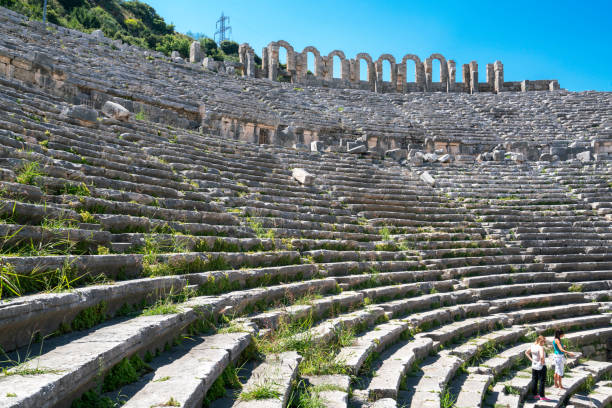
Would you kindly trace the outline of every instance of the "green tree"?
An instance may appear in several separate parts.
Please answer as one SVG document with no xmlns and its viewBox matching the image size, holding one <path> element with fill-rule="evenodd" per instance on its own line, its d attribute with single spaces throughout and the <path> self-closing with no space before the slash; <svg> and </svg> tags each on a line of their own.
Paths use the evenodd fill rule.
<svg viewBox="0 0 612 408">
<path fill-rule="evenodd" d="M 215 41 L 209 38 L 202 38 L 198 41 L 200 42 L 202 52 L 207 56 L 213 56 L 217 51 L 218 50 L 217 45 Z"/>
<path fill-rule="evenodd" d="M 239 47 L 238 43 L 232 41 L 226 40 L 225 40 L 220 43 L 219 47 L 224 54 L 230 56 L 228 55 L 233 55 L 237 56 L 238 54 Z"/>
</svg>

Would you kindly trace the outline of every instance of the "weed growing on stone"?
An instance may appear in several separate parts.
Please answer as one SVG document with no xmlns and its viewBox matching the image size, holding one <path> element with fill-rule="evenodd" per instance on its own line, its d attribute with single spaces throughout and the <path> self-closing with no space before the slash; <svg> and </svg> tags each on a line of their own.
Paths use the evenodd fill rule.
<svg viewBox="0 0 612 408">
<path fill-rule="evenodd" d="M 134 115 L 134 118 L 137 120 L 144 121 L 148 120 L 148 118 L 145 112 L 141 109 L 139 112 Z"/>
<path fill-rule="evenodd" d="M 151 370 L 151 368 L 139 357 L 136 355 L 130 358 L 125 358 L 111 369 L 105 377 L 103 382 L 102 391 L 106 392 L 114 390 L 122 386 L 138 380 L 141 374 Z"/>
<path fill-rule="evenodd" d="M 180 313 L 182 310 L 178 305 L 174 303 L 172 299 L 169 297 L 164 299 L 160 299 L 154 304 L 144 309 L 142 313 L 143 316 L 163 315 L 168 314 L 173 314 Z"/>
<path fill-rule="evenodd" d="M 583 290 L 583 285 L 581 284 L 573 284 L 569 287 L 568 291 L 571 292 L 582 292 Z"/>
<path fill-rule="evenodd" d="M 103 396 L 95 390 L 89 390 L 83 394 L 80 398 L 72 402 L 71 408 L 115 408 L 119 405 L 114 402 L 108 397 Z"/>
<path fill-rule="evenodd" d="M 440 397 L 440 407 L 443 408 L 452 408 L 455 406 L 456 400 L 456 396 L 452 395 L 449 389 L 447 388 L 446 388 L 441 392 Z"/>
<path fill-rule="evenodd" d="M 595 385 L 596 381 L 592 375 L 588 375 L 584 382 L 580 385 L 579 392 L 580 392 L 587 395 L 591 393 L 595 387 Z"/>
<path fill-rule="evenodd" d="M 239 380 L 238 375 L 238 371 L 233 364 L 229 364 L 223 372 L 213 383 L 207 393 L 203 403 L 204 407 L 208 407 L 213 401 L 224 396 L 227 388 L 236 389 L 241 389 L 242 385 Z"/>
<path fill-rule="evenodd" d="M 76 331 L 88 329 L 94 326 L 103 322 L 107 319 L 107 305 L 105 301 L 103 301 L 98 304 L 87 308 L 81 311 L 74 319 L 71 324 L 71 329 Z"/>
<path fill-rule="evenodd" d="M 19 283 L 19 275 L 15 274 L 14 266 L 9 264 L 0 266 L 0 300 L 7 291 L 10 296 L 20 296 L 22 292 Z"/>
<path fill-rule="evenodd" d="M 391 233 L 388 227 L 386 225 L 379 230 L 379 234 L 380 234 L 383 241 L 389 241 L 390 239 Z"/>
<path fill-rule="evenodd" d="M 247 217 L 246 220 L 247 222 L 258 238 L 263 238 L 274 239 L 275 235 L 274 236 L 274 231 L 270 229 L 268 230 L 267 231 L 264 227 L 263 229 L 262 223 L 257 221 L 250 217 Z"/>
<path fill-rule="evenodd" d="M 62 194 L 70 195 L 83 196 L 91 196 L 91 193 L 89 189 L 85 183 L 81 183 L 77 184 L 65 184 L 62 190 Z"/>
<path fill-rule="evenodd" d="M 246 392 L 242 392 L 239 396 L 239 399 L 245 401 L 257 400 L 272 399 L 280 399 L 281 393 L 275 389 L 275 383 L 265 382 L 257 385 L 251 390 Z"/>
<path fill-rule="evenodd" d="M 16 173 L 16 182 L 23 184 L 34 185 L 34 178 L 44 175 L 40 171 L 40 166 L 38 162 L 33 161 L 31 162 L 26 162 Z"/>
</svg>

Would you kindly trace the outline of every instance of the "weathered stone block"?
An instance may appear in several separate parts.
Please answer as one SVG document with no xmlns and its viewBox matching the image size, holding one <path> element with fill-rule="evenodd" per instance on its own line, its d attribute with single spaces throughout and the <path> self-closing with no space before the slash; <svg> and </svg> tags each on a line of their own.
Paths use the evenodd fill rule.
<svg viewBox="0 0 612 408">
<path fill-rule="evenodd" d="M 62 111 L 61 115 L 65 117 L 71 118 L 76 120 L 80 123 L 85 126 L 93 126 L 97 124 L 98 115 L 96 111 L 90 108 L 85 105 L 68 106 Z"/>
<path fill-rule="evenodd" d="M 576 158 L 582 162 L 587 162 L 591 161 L 591 152 L 589 151 L 584 151 L 576 154 Z"/>
<path fill-rule="evenodd" d="M 431 176 L 429 172 L 425 171 L 420 175 L 420 179 L 424 182 L 432 186 L 436 185 L 435 184 L 435 179 Z"/>
<path fill-rule="evenodd" d="M 121 105 L 117 103 L 109 101 L 106 101 L 102 108 L 102 113 L 108 117 L 121 121 L 127 122 L 130 116 L 130 112 L 125 108 Z"/>
<path fill-rule="evenodd" d="M 295 179 L 299 182 L 304 185 L 312 185 L 315 179 L 315 176 L 305 170 L 306 169 L 300 168 L 294 168 L 292 172 L 292 175 L 294 179 Z"/>
</svg>

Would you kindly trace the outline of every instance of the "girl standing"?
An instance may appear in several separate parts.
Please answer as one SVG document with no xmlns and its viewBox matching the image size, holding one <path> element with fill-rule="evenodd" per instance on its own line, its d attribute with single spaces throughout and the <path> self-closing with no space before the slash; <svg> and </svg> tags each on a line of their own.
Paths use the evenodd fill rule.
<svg viewBox="0 0 612 408">
<path fill-rule="evenodd" d="M 573 356 L 574 354 L 564 349 L 560 339 L 563 338 L 564 334 L 562 330 L 555 330 L 555 337 L 553 343 L 554 354 L 555 370 L 554 379 L 556 388 L 563 389 L 562 383 L 562 379 L 564 374 L 565 358 L 566 355 Z"/>
<path fill-rule="evenodd" d="M 536 400 L 550 401 L 545 396 L 545 386 L 547 374 L 547 368 L 545 362 L 546 353 L 544 349 L 545 339 L 544 337 L 540 335 L 525 353 L 527 357 L 532 363 L 532 392 Z"/>
</svg>

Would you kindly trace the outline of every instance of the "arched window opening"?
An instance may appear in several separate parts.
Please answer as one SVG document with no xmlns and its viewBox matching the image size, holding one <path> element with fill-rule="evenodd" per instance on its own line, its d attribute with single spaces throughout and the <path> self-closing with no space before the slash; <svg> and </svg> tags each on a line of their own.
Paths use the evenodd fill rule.
<svg viewBox="0 0 612 408">
<path fill-rule="evenodd" d="M 279 64 L 279 68 L 286 70 L 287 68 L 287 50 L 283 47 L 279 47 L 279 60 L 278 58 Z"/>
<path fill-rule="evenodd" d="M 382 77 L 383 81 L 388 82 L 391 80 L 391 64 L 388 60 L 384 59 L 386 60 L 382 60 Z"/>
<path fill-rule="evenodd" d="M 368 65 L 367 60 L 363 59 L 362 59 L 358 62 L 360 62 L 359 66 L 360 76 L 360 80 L 363 81 L 368 81 Z"/>
<path fill-rule="evenodd" d="M 339 56 L 335 55 L 332 58 L 333 68 L 333 72 L 332 74 L 333 78 L 341 78 L 342 72 L 342 60 Z"/>
<path fill-rule="evenodd" d="M 441 82 L 441 64 L 439 60 L 435 59 L 433 60 L 432 61 L 432 82 Z"/>
<path fill-rule="evenodd" d="M 315 65 L 316 65 L 314 53 L 310 52 L 307 52 L 306 57 L 307 55 L 307 76 L 313 76 L 316 74 L 316 70 Z"/>
<path fill-rule="evenodd" d="M 416 81 L 416 69 L 417 69 L 415 61 L 409 59 L 407 60 L 406 61 L 406 82 L 409 83 L 415 83 Z"/>
</svg>

